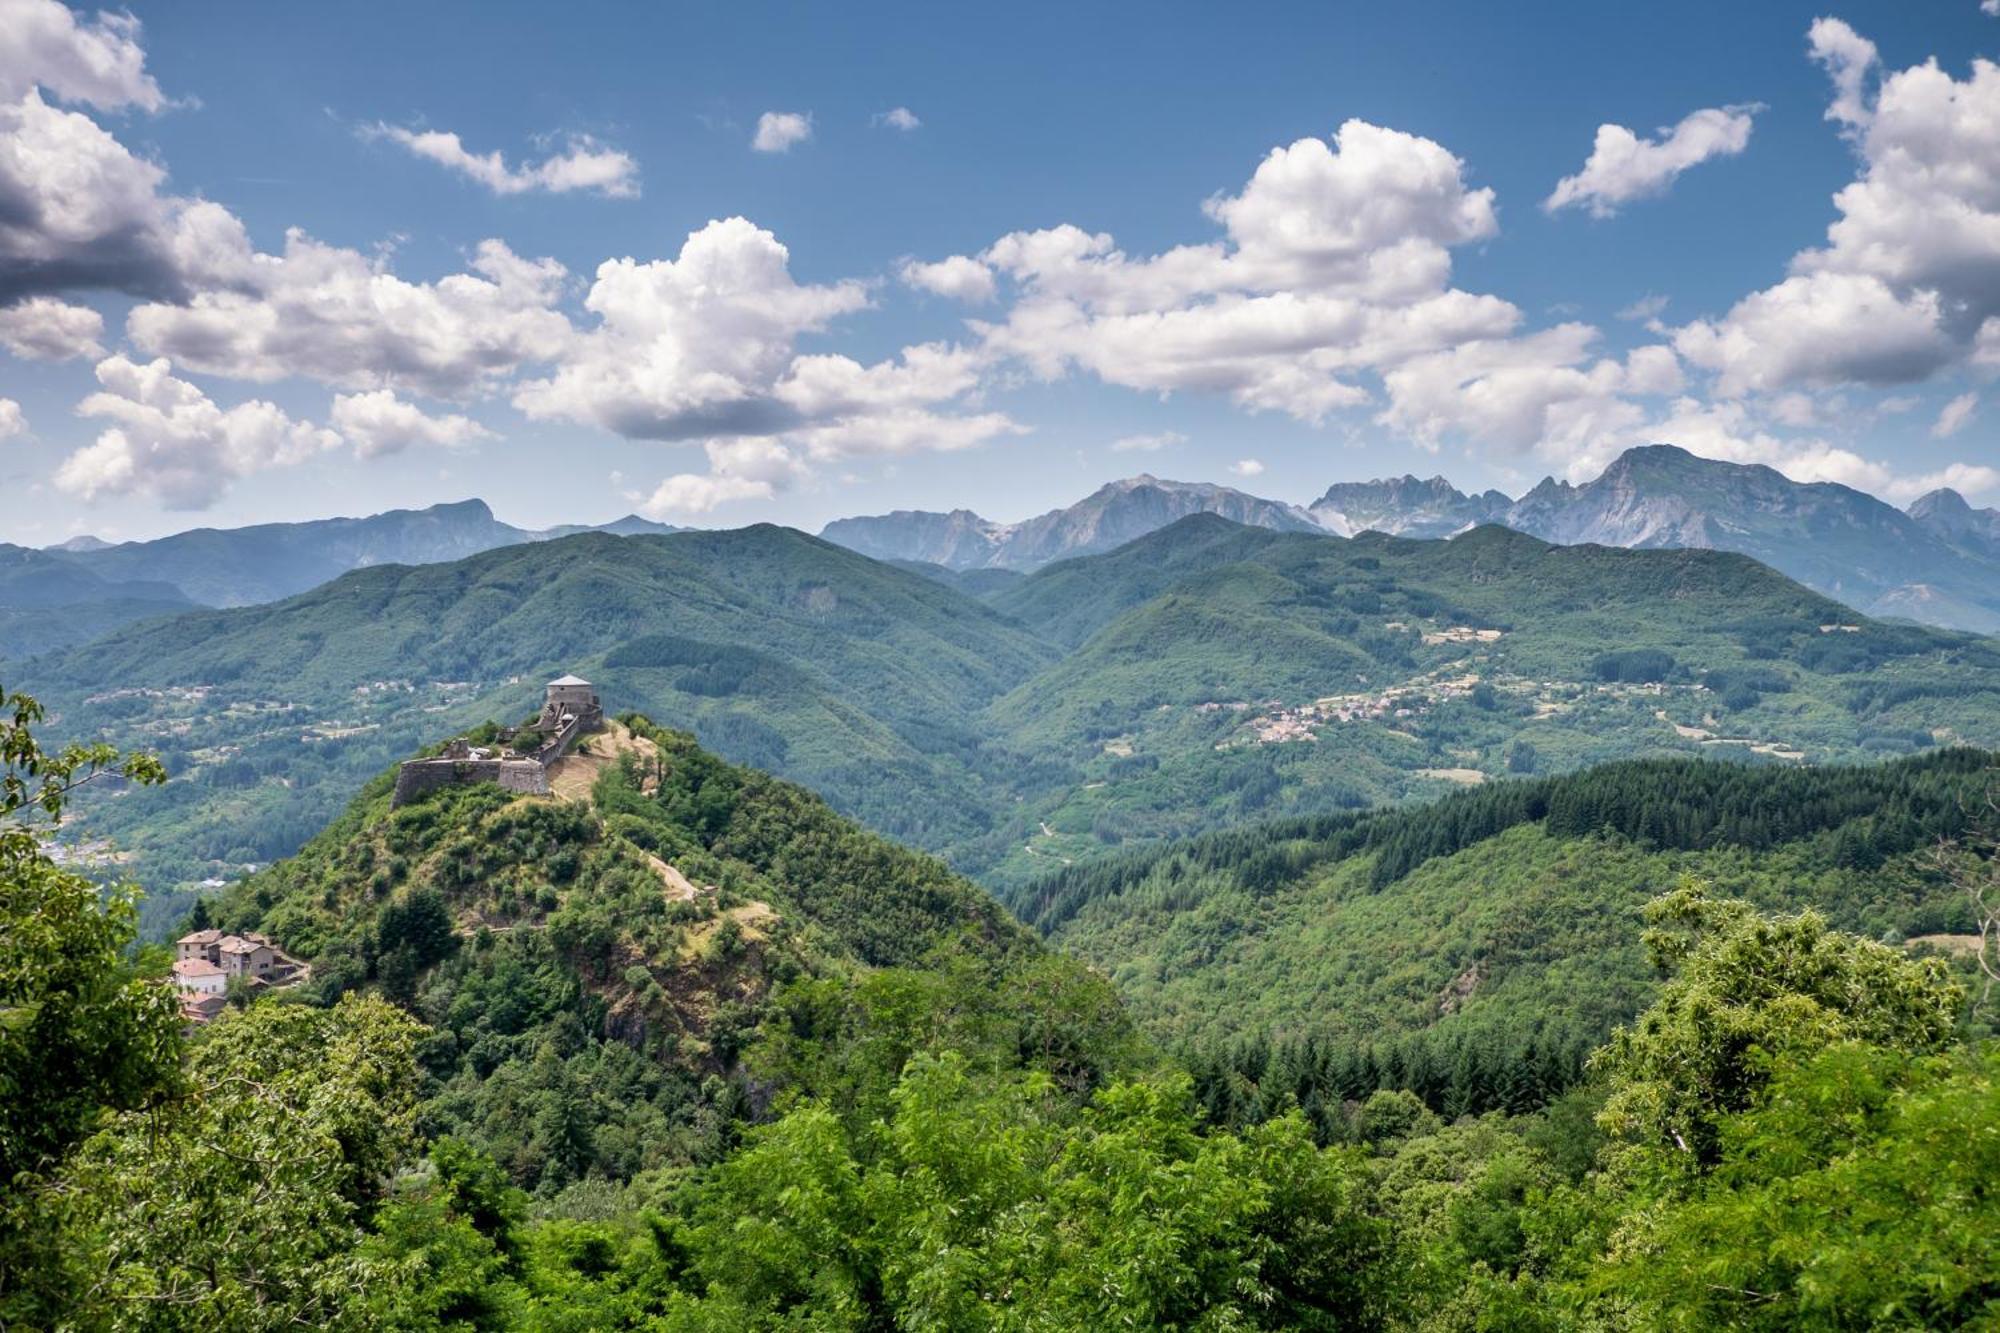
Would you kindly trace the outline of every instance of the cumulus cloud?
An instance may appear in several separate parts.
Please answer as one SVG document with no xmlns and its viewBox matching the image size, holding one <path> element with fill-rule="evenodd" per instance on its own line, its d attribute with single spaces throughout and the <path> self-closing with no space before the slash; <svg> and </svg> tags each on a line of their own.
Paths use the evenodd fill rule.
<svg viewBox="0 0 2000 1333">
<path fill-rule="evenodd" d="M 25 433 L 29 427 L 24 412 L 19 402 L 9 398 L 0 398 L 0 439 L 4 439 Z"/>
<path fill-rule="evenodd" d="M 103 330 L 103 319 L 96 310 L 47 297 L 34 297 L 0 309 L 0 346 L 20 358 L 36 360 L 58 360 L 102 356 L 103 352 L 97 341 Z"/>
<path fill-rule="evenodd" d="M 241 228 L 220 206 L 163 194 L 164 170 L 134 155 L 86 115 L 49 105 L 32 86 L 17 102 L 0 102 L 0 303 L 71 289 L 112 289 L 144 296 L 183 294 L 198 282 L 221 277 L 212 256 L 213 246 Z"/>
<path fill-rule="evenodd" d="M 913 131 L 921 127 L 922 122 L 908 107 L 898 106 L 889 110 L 877 113 L 871 117 L 871 124 L 878 127 L 885 127 L 905 132 Z"/>
<path fill-rule="evenodd" d="M 112 422 L 93 443 L 71 454 L 55 473 L 58 488 L 87 500 L 118 494 L 147 494 L 171 509 L 198 509 L 215 502 L 232 481 L 271 467 L 295 464 L 340 445 L 338 434 L 292 418 L 272 403 L 254 400 L 223 410 L 194 385 L 175 376 L 165 358 L 141 364 L 115 355 L 97 364 L 96 376 L 102 388 L 78 405 L 79 415 Z"/>
<path fill-rule="evenodd" d="M 1177 432 L 1168 431 L 1159 433 L 1127 435 L 1111 442 L 1110 449 L 1114 452 L 1154 452 L 1186 442 L 1187 437 Z"/>
<path fill-rule="evenodd" d="M 1243 458 L 1229 464 L 1229 471 L 1237 476 L 1245 478 L 1253 478 L 1262 474 L 1266 469 L 1264 463 L 1255 458 Z"/>
<path fill-rule="evenodd" d="M 177 304 L 149 303 L 132 310 L 126 333 L 140 349 L 196 371 L 259 382 L 300 375 L 347 388 L 398 387 L 437 397 L 462 397 L 532 364 L 551 361 L 569 345 L 573 329 L 554 305 L 568 274 L 555 260 L 522 258 L 497 239 L 480 243 L 467 271 L 429 283 L 407 281 L 388 271 L 384 260 L 322 243 L 294 229 L 280 255 L 241 253 L 237 281 Z"/>
<path fill-rule="evenodd" d="M 1842 125 L 1859 155 L 1859 175 L 1833 197 L 1837 213 L 1824 246 L 1799 252 L 1782 282 L 1746 297 L 1720 319 L 1696 321 L 1675 332 L 1675 347 L 1693 364 L 1717 372 L 1716 391 L 1728 395 L 1793 385 L 1889 384 L 1917 382 L 1962 359 L 1980 360 L 1984 325 L 2000 313 L 2000 104 L 2000 66 L 1975 58 L 1968 78 L 1956 79 L 1934 61 L 1882 74 L 1874 44 L 1837 19 L 1819 19 L 1810 27 L 1808 47 L 1833 80 L 1827 117 Z"/>
<path fill-rule="evenodd" d="M 588 421 L 627 437 L 678 440 L 720 435 L 771 434 L 797 423 L 796 413 L 775 394 L 776 383 L 791 368 L 793 343 L 800 334 L 821 330 L 833 317 L 863 308 L 869 300 L 863 284 L 799 285 L 790 276 L 788 250 L 770 233 L 739 217 L 710 223 L 688 237 L 676 258 L 642 263 L 628 257 L 601 264 L 584 304 L 599 320 L 597 327 L 580 337 L 554 376 L 526 383 L 514 394 L 515 405 L 531 416 Z"/>
<path fill-rule="evenodd" d="M 1976 393 L 1968 392 L 1955 397 L 1945 404 L 1931 429 L 1932 437 L 1942 439 L 1957 435 L 1976 415 L 1978 401 Z"/>
<path fill-rule="evenodd" d="M 491 431 L 466 416 L 454 414 L 432 416 L 386 389 L 357 394 L 335 396 L 328 423 L 353 446 L 357 455 L 364 458 L 399 452 L 411 446 L 458 448 L 492 435 Z"/>
<path fill-rule="evenodd" d="M 939 261 L 926 263 L 906 258 L 898 267 L 898 276 L 908 286 L 952 299 L 970 302 L 984 302 L 992 300 L 997 290 L 994 273 L 985 263 L 967 256 L 955 255 Z"/>
<path fill-rule="evenodd" d="M 752 142 L 753 150 L 766 153 L 782 153 L 811 137 L 813 125 L 810 114 L 768 111 L 760 114 Z"/>
<path fill-rule="evenodd" d="M 93 22 L 83 24 L 69 8 L 55 0 L 0 0 L 0 101 L 19 101 L 38 85 L 60 100 L 111 110 L 133 107 L 148 111 L 159 111 L 167 101 L 152 77 L 145 72 L 139 20 L 126 13 L 100 12 Z"/>
<path fill-rule="evenodd" d="M 107 110 L 161 110 L 167 101 L 145 69 L 138 22 L 126 15 L 105 14 L 86 24 L 53 0 L 0 0 L 0 305 L 71 289 L 109 289 L 145 296 L 184 294 L 200 282 L 219 278 L 208 258 L 212 240 L 235 223 L 223 208 L 163 193 L 162 168 L 133 154 L 87 115 L 52 101 Z"/>
<path fill-rule="evenodd" d="M 789 273 L 789 251 L 770 233 L 739 217 L 714 221 L 688 237 L 676 258 L 641 263 L 629 258 L 603 263 L 584 302 L 599 323 L 574 338 L 551 375 L 521 383 L 512 400 L 529 417 L 587 422 L 632 439 L 703 442 L 712 472 L 702 484 L 676 477 L 653 498 L 657 513 L 677 505 L 696 512 L 725 501 L 769 495 L 801 475 L 808 463 L 865 455 L 963 448 L 1019 429 L 1005 415 L 939 410 L 977 388 L 980 362 L 969 349 L 935 343 L 905 348 L 898 357 L 869 365 L 834 354 L 799 355 L 796 341 L 869 304 L 868 289 L 858 281 L 800 285 Z"/>
<path fill-rule="evenodd" d="M 1808 49 L 1811 57 L 1825 68 L 1834 85 L 1835 95 L 1826 112 L 1826 118 L 1850 125 L 1863 125 L 1868 118 L 1864 89 L 1865 82 L 1879 55 L 1874 43 L 1858 34 L 1845 22 L 1836 18 L 1823 17 L 1815 20 L 1808 29 Z"/>
<path fill-rule="evenodd" d="M 498 150 L 478 155 L 465 148 L 458 134 L 444 131 L 418 131 L 382 123 L 361 128 L 363 137 L 387 140 L 478 183 L 498 195 L 512 195 L 531 192 L 564 193 L 587 190 L 610 198 L 633 198 L 639 195 L 638 166 L 633 158 L 586 135 L 569 135 L 564 151 L 518 167 L 509 165 Z"/>
<path fill-rule="evenodd" d="M 1004 323 L 974 323 L 991 353 L 1020 361 L 1046 379 L 1080 368 L 1110 383 L 1151 392 L 1199 391 L 1223 394 L 1248 409 L 1280 411 L 1309 422 L 1371 400 L 1357 375 L 1468 339 L 1506 336 L 1521 318 L 1508 302 L 1449 289 L 1449 247 L 1486 238 L 1497 230 L 1491 190 L 1468 187 L 1459 160 L 1430 140 L 1352 120 L 1332 140 L 1305 139 L 1269 153 L 1240 194 L 1214 196 L 1204 209 L 1223 228 L 1224 238 L 1143 257 L 1127 256 L 1110 236 L 1066 225 L 1004 236 L 977 259 L 1012 282 L 1015 298 Z"/>
<path fill-rule="evenodd" d="M 1548 213 L 1580 204 L 1598 219 L 1613 216 L 1624 203 L 1664 193 L 1682 172 L 1711 158 L 1741 154 L 1749 143 L 1754 115 L 1762 107 L 1746 105 L 1696 110 L 1674 126 L 1660 129 L 1653 140 L 1642 139 L 1627 127 L 1606 123 L 1598 127 L 1592 152 L 1580 172 L 1562 179 L 1542 206 Z"/>
</svg>

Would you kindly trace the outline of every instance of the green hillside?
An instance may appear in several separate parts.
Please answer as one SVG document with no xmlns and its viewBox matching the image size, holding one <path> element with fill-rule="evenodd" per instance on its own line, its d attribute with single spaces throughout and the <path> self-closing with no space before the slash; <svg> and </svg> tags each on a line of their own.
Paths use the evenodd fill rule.
<svg viewBox="0 0 2000 1333">
<path fill-rule="evenodd" d="M 1032 635 L 968 597 L 787 529 L 764 526 L 729 532 L 622 538 L 595 534 L 496 550 L 451 564 L 364 569 L 284 603 L 194 614 L 117 633 L 82 650 L 40 660 L 30 669 L 63 726 L 155 748 L 179 780 L 161 791 L 125 794 L 85 810 L 78 836 L 117 838 L 149 881 L 163 886 L 285 856 L 326 822 L 365 778 L 419 747 L 489 718 L 529 713 L 546 679 L 567 670 L 586 673 L 615 708 L 637 707 L 693 730 L 725 753 L 805 781 L 878 829 L 936 848 L 979 836 L 1001 799 L 982 794 L 990 770 L 975 710 L 1055 656 Z"/>
<path fill-rule="evenodd" d="M 1039 945 L 973 884 L 846 822 L 802 788 L 727 763 L 636 716 L 603 729 L 555 771 L 552 798 L 461 786 L 390 810 L 383 778 L 299 855 L 238 885 L 201 913 L 232 930 L 267 930 L 312 970 L 290 986 L 238 990 L 205 1025 L 184 1030 L 158 949 L 133 952 L 130 902 L 53 863 L 39 834 L 93 768 L 157 782 L 148 759 L 39 749 L 35 701 L 11 695 L 0 718 L 0 942 L 1 1064 L 0 1321 L 11 1327 L 476 1330 L 1098 1329 L 1335 1330 L 1979 1327 L 1991 1320 L 2000 1201 L 1978 1186 L 2000 1168 L 2000 1055 L 1948 963 L 1683 880 L 1632 910 L 1651 858 L 1682 852 L 1750 894 L 1868 923 L 1943 921 L 1966 884 L 1990 883 L 1994 829 L 1962 826 L 1995 761 L 1963 749 L 1872 768 L 1784 770 L 1656 761 L 1498 787 L 1431 806 L 1249 829 L 1073 872 L 1023 904 L 1076 940 L 1101 909 L 1185 915 L 1234 896 L 1243 914 L 1203 942 L 1233 1038 L 1166 1059 L 1147 1048 L 1105 980 Z M 1359 1048 L 1271 1021 L 1330 965 L 1346 974 L 1312 997 L 1379 1013 Z M 1253 976 L 1231 950 L 1274 929 L 1321 933 Z M 1634 1018 L 1585 1055 L 1556 1045 L 1610 1001 Z M 1412 981 L 1437 952 L 1468 969 L 1428 1016 Z M 1953 833 L 1938 882 L 1901 880 L 1909 849 Z M 1465 1016 L 1490 1026 L 1451 1045 L 1395 1036 Z M 1199 1031 L 1201 1019 L 1133 992 L 1160 1028 Z"/>
<path fill-rule="evenodd" d="M 398 757 L 486 720 L 522 716 L 549 675 L 581 672 L 615 709 L 635 708 L 693 733 L 717 753 L 809 785 L 842 812 L 1001 888 L 1132 845 L 1268 818 L 1435 797 L 1471 784 L 1649 755 L 1708 755 L 1781 766 L 1894 756 L 1952 743 L 2000 746 L 2000 649 L 1973 636 L 1866 620 L 1738 555 L 1557 546 L 1491 527 L 1445 542 L 1275 532 L 1199 514 L 1105 555 L 1061 563 L 973 597 L 973 580 L 894 568 L 780 527 L 619 539 L 599 534 L 495 550 L 452 564 L 364 569 L 285 602 L 128 627 L 84 648 L 26 663 L 17 675 L 51 702 L 59 731 L 158 749 L 176 778 L 167 788 L 87 801 L 71 835 L 85 856 L 119 855 L 155 888 L 154 925 L 185 906 L 168 892 L 283 857 L 334 816 L 355 786 Z"/>
<path fill-rule="evenodd" d="M 1079 780 L 1031 805 L 1029 835 L 987 877 L 1008 884 L 1125 841 L 1184 835 L 1249 819 L 1430 796 L 1512 774 L 1560 772 L 1637 755 L 1700 754 L 1779 764 L 1853 761 L 1951 743 L 2000 744 L 2000 650 L 1980 637 L 1870 621 L 1746 558 L 1726 553 L 1553 546 L 1500 528 L 1482 528 L 1450 541 L 1414 541 L 1367 533 L 1350 540 L 1245 529 L 1197 516 L 1105 556 L 1049 567 L 996 597 L 995 605 L 1075 649 L 991 705 L 988 715 L 1014 748 L 1071 764 Z"/>
<path fill-rule="evenodd" d="M 1957 748 L 1881 765 L 1800 769 L 1679 760 L 1630 761 L 1555 779 L 1511 781 L 1417 807 L 1260 824 L 1068 869 L 1003 895 L 1009 906 L 1059 948 L 1111 976 L 1142 1025 L 1163 1041 L 1213 1053 L 1239 1042 L 1310 1043 L 1322 1051 L 1402 1048 L 1418 1090 L 1442 1102 L 1459 1059 L 1505 1068 L 1554 1060 L 1557 1083 L 1577 1076 L 1581 1057 L 1648 1002 L 1658 983 L 1641 941 L 1641 907 L 1688 876 L 1770 911 L 1817 910 L 1843 928 L 1893 941 L 1976 931 L 1964 894 L 1928 871 L 1925 857 L 1941 838 L 1959 836 L 2000 772 L 2000 756 Z"/>
<path fill-rule="evenodd" d="M 292 857 L 240 882 L 202 910 L 220 929 L 264 932 L 313 971 L 296 995 L 325 1005 L 352 991 L 383 993 L 435 1029 L 422 1051 L 421 1119 L 431 1132 L 457 1135 L 493 1155 L 520 1185 L 549 1195 L 586 1178 L 623 1181 L 641 1171 L 712 1159 L 731 1144 L 749 1078 L 738 1057 L 768 1022 L 790 1023 L 777 996 L 847 986 L 883 967 L 969 974 L 995 1000 L 994 1022 L 1021 1017 L 1007 1005 L 1026 979 L 1064 971 L 989 896 L 936 862 L 857 829 L 801 787 L 717 760 L 686 736 L 633 717 L 591 737 L 557 774 L 558 799 L 515 796 L 489 784 L 452 788 L 391 810 L 388 774 L 371 782 L 342 816 Z M 766 1068 L 757 1095 L 769 1099 L 778 1070 Z"/>
</svg>

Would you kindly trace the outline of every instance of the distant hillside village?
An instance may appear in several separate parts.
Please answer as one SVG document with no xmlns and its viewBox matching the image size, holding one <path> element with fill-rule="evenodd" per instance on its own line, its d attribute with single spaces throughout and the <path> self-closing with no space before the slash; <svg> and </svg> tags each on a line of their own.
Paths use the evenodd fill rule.
<svg viewBox="0 0 2000 1333">
<path fill-rule="evenodd" d="M 520 728 L 500 734 L 502 744 L 493 748 L 470 745 L 463 737 L 452 740 L 438 757 L 404 762 L 399 770 L 391 805 L 400 806 L 425 793 L 450 785 L 489 782 L 522 794 L 549 795 L 549 768 L 570 751 L 579 737 L 602 726 L 605 715 L 591 683 L 574 675 L 565 675 L 546 684 L 544 705 L 536 719 Z"/>
<path fill-rule="evenodd" d="M 408 761 L 400 765 L 391 804 L 398 807 L 425 793 L 453 785 L 487 782 L 524 794 L 550 795 L 549 770 L 582 736 L 603 726 L 604 713 L 591 683 L 571 674 L 547 683 L 542 711 L 530 724 L 502 733 L 500 747 L 475 747 L 461 737 L 450 741 L 438 757 Z M 253 990 L 289 986 L 310 979 L 311 966 L 287 955 L 274 939 L 256 933 L 228 934 L 216 929 L 201 929 L 180 937 L 173 972 L 181 998 L 183 1018 L 191 1027 L 205 1024 L 222 1012 L 233 980 Z"/>
</svg>

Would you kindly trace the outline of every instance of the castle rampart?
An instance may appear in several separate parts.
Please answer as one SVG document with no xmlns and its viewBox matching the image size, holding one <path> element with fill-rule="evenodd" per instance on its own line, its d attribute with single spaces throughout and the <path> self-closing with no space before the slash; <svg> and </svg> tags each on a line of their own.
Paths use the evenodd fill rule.
<svg viewBox="0 0 2000 1333">
<path fill-rule="evenodd" d="M 440 757 L 405 762 L 399 767 L 391 804 L 399 807 L 425 794 L 448 786 L 492 782 L 505 790 L 532 795 L 550 794 L 548 768 L 568 752 L 582 734 L 602 726 L 603 714 L 597 697 L 589 683 L 571 675 L 549 683 L 540 717 L 521 732 L 540 738 L 533 751 L 527 754 L 471 747 L 463 738 L 450 742 Z"/>
</svg>

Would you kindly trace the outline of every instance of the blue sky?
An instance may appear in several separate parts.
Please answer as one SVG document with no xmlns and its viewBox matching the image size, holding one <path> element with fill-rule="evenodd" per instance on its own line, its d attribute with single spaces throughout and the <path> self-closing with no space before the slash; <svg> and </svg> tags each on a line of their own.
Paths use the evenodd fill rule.
<svg viewBox="0 0 2000 1333">
<path fill-rule="evenodd" d="M 517 523 L 600 520 L 637 508 L 669 521 L 725 525 L 964 505 L 1011 520 L 1141 469 L 1308 502 L 1331 482 L 1409 471 L 1518 492 L 1545 474 L 1587 478 L 1623 445 L 1655 438 L 1905 500 L 1934 483 L 2000 503 L 1993 378 L 2000 365 L 2000 79 L 2000 22 L 1973 0 L 1885 4 L 1176 6 L 620 6 L 145 4 L 106 19 L 47 0 L 1 0 L 0 211 L 0 334 L 0 487 L 30 497 L 0 518 L 0 539 L 32 543 L 360 512 L 480 495 Z"/>
</svg>

